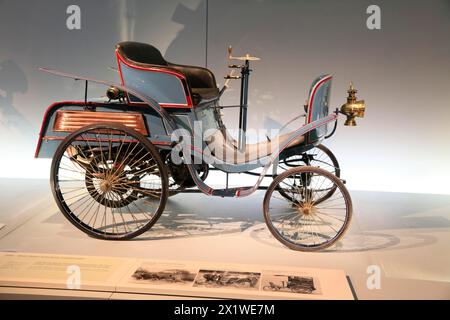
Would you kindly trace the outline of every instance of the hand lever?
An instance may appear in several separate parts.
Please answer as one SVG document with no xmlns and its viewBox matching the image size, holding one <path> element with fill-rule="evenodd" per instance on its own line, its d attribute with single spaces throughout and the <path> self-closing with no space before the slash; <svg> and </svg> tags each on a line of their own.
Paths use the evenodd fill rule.
<svg viewBox="0 0 450 320">
<path fill-rule="evenodd" d="M 240 79 L 241 77 L 242 76 L 227 75 L 223 78 L 228 79 Z"/>
<path fill-rule="evenodd" d="M 232 56 L 232 47 L 231 44 L 228 48 L 228 59 L 231 60 L 249 61 L 259 61 L 260 59 L 260 58 L 252 56 L 251 56 L 247 53 L 245 56 L 237 57 Z"/>
</svg>

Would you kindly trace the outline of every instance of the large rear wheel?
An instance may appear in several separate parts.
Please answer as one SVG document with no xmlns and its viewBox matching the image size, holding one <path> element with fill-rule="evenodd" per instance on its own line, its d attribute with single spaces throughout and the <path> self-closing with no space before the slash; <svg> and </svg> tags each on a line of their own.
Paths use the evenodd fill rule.
<svg viewBox="0 0 450 320">
<path fill-rule="evenodd" d="M 168 196 L 168 180 L 167 173 L 158 151 L 149 140 L 134 130 L 122 125 L 113 123 L 103 123 L 90 125 L 80 129 L 67 136 L 56 150 L 51 167 L 51 185 L 54 197 L 60 209 L 67 219 L 79 229 L 91 236 L 103 239 L 129 239 L 137 236 L 151 228 L 163 212 Z"/>
</svg>

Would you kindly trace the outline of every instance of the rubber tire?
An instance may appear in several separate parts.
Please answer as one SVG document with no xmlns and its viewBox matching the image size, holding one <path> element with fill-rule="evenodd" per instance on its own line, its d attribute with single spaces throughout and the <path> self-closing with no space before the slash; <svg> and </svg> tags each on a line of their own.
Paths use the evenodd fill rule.
<svg viewBox="0 0 450 320">
<path fill-rule="evenodd" d="M 290 169 L 277 176 L 272 182 L 266 191 L 263 203 L 264 218 L 267 226 L 274 237 L 284 245 L 293 250 L 308 252 L 323 250 L 331 246 L 343 236 L 351 222 L 353 208 L 350 195 L 347 189 L 340 179 L 328 171 L 317 167 L 307 166 L 303 166 Z M 331 241 L 315 246 L 304 246 L 297 244 L 295 244 L 284 238 L 276 229 L 271 222 L 268 209 L 271 196 L 280 182 L 288 176 L 294 173 L 304 173 L 307 172 L 313 172 L 324 176 L 335 182 L 337 186 L 341 191 L 344 197 L 346 203 L 347 211 L 346 219 L 343 226 Z"/>
</svg>

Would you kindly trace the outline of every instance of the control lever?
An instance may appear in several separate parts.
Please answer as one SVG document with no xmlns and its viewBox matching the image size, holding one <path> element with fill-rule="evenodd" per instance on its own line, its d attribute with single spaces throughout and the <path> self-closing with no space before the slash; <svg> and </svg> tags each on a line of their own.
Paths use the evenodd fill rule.
<svg viewBox="0 0 450 320">
<path fill-rule="evenodd" d="M 222 88 L 219 92 L 219 96 L 221 96 L 226 89 L 228 88 L 229 84 L 230 81 L 233 80 L 242 79 L 242 76 L 235 76 L 234 73 L 236 69 L 241 69 L 241 74 L 243 74 L 244 70 L 247 72 L 251 71 L 248 67 L 249 60 L 250 61 L 260 60 L 258 59 L 260 58 L 252 57 L 248 54 L 246 56 L 242 57 L 236 57 L 232 56 L 232 53 L 233 49 L 231 45 L 227 47 L 228 55 L 228 60 L 233 60 L 231 59 L 245 61 L 244 65 L 233 64 L 229 63 L 228 67 L 233 70 L 229 74 L 224 77 L 226 80 Z"/>
<path fill-rule="evenodd" d="M 228 58 L 229 60 L 233 60 L 248 61 L 259 61 L 260 59 L 260 58 L 252 56 L 249 56 L 251 55 L 247 53 L 245 56 L 242 56 L 238 57 L 232 56 L 232 48 L 231 44 L 228 48 Z"/>
<path fill-rule="evenodd" d="M 233 50 L 231 45 L 229 45 L 228 48 L 228 59 L 231 59 L 232 57 L 232 50 Z"/>
<path fill-rule="evenodd" d="M 223 78 L 228 80 L 229 78 L 230 80 L 239 79 L 242 77 L 240 76 L 236 76 L 230 74 L 228 75 L 227 75 Z"/>
</svg>

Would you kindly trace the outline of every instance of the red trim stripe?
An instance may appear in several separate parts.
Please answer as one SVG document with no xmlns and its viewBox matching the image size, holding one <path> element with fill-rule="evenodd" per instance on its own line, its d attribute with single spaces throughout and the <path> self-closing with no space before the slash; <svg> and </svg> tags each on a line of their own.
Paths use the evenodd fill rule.
<svg viewBox="0 0 450 320">
<path fill-rule="evenodd" d="M 162 68 L 152 67 L 144 67 L 140 66 L 132 65 L 123 59 L 123 57 L 119 53 L 117 48 L 116 51 L 116 55 L 118 68 L 121 82 L 122 86 L 126 87 L 123 77 L 120 62 L 124 63 L 127 66 L 131 68 L 141 70 L 154 72 L 158 72 L 172 75 L 179 79 L 183 88 L 185 95 L 186 100 L 186 104 L 182 104 L 160 103 L 161 107 L 175 108 L 192 108 L 192 101 L 189 90 L 187 84 L 187 80 L 184 74 L 175 71 Z M 128 103 L 133 105 L 141 102 L 131 102 L 127 94 Z"/>
<path fill-rule="evenodd" d="M 332 75 L 329 75 L 317 82 L 312 91 L 309 98 L 308 112 L 308 116 L 307 123 L 309 123 L 311 122 L 312 112 L 312 107 L 316 91 L 321 84 L 331 79 L 332 79 Z"/>
</svg>

